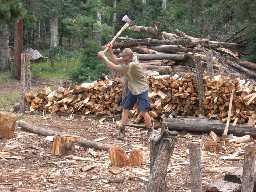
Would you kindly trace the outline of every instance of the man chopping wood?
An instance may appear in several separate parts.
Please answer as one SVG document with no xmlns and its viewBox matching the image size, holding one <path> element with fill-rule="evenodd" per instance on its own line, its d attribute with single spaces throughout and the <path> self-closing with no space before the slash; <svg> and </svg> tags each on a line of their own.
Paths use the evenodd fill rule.
<svg viewBox="0 0 256 192">
<path fill-rule="evenodd" d="M 150 106 L 148 95 L 148 89 L 149 87 L 146 76 L 144 73 L 144 70 L 137 58 L 133 53 L 133 52 L 130 48 L 126 48 L 122 51 L 120 59 L 114 55 L 112 45 L 110 42 L 107 46 L 110 58 L 110 60 L 106 57 L 104 51 L 100 51 L 98 54 L 99 57 L 103 59 L 110 69 L 121 73 L 125 75 L 127 79 L 128 83 L 128 92 L 122 104 L 122 110 L 121 125 L 119 134 L 117 138 L 123 141 L 125 132 L 125 126 L 128 121 L 129 111 L 132 110 L 137 101 L 138 106 L 138 110 L 144 118 L 145 123 L 148 130 L 148 137 L 153 129 L 151 119 L 148 113 Z"/>
</svg>

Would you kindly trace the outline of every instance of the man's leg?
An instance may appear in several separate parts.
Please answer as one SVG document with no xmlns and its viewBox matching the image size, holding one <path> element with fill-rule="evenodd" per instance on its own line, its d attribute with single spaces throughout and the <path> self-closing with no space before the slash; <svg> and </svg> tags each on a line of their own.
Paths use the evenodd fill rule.
<svg viewBox="0 0 256 192">
<path fill-rule="evenodd" d="M 144 118 L 145 124 L 147 128 L 150 128 L 152 125 L 151 118 L 147 111 L 144 111 L 140 112 L 141 114 Z"/>
<path fill-rule="evenodd" d="M 132 95 L 132 94 L 129 90 L 128 93 L 125 99 L 124 100 L 122 107 L 123 109 L 122 108 L 121 124 L 120 131 L 118 137 L 116 138 L 122 140 L 124 139 L 125 127 L 126 123 L 127 125 L 129 115 L 129 111 L 131 110 L 136 102 L 136 96 Z"/>
<path fill-rule="evenodd" d="M 121 124 L 123 125 L 127 124 L 128 120 L 129 113 L 129 109 L 123 109 L 122 111 Z"/>
</svg>

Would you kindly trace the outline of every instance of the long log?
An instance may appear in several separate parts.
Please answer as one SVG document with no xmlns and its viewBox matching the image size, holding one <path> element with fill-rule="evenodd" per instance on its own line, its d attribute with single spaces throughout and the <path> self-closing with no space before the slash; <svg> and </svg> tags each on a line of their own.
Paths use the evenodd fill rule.
<svg viewBox="0 0 256 192">
<path fill-rule="evenodd" d="M 252 78 L 256 79 L 256 74 L 255 70 L 251 70 L 244 67 L 236 63 L 229 60 L 226 60 L 226 61 L 230 66 L 235 68 L 242 72 L 246 73 L 250 78 Z"/>
<path fill-rule="evenodd" d="M 254 70 L 256 70 L 256 63 L 251 63 L 253 62 L 239 60 L 238 62 L 240 62 L 238 63 L 244 67 Z"/>
<path fill-rule="evenodd" d="M 149 46 L 166 45 L 182 45 L 187 46 L 192 45 L 190 40 L 188 39 L 183 38 L 177 39 L 168 39 L 164 40 L 152 39 L 138 39 L 124 38 L 120 37 L 119 39 L 121 40 L 120 42 L 116 42 L 113 44 L 113 48 L 115 49 L 117 48 L 121 48 L 137 46 Z"/>
<path fill-rule="evenodd" d="M 139 60 L 155 60 L 162 59 L 160 60 L 164 59 L 179 60 L 184 60 L 185 58 L 185 54 L 163 54 L 159 53 L 161 54 L 157 53 L 159 54 L 137 54 Z"/>
<path fill-rule="evenodd" d="M 26 131 L 34 133 L 45 136 L 62 135 L 68 135 L 63 132 L 51 130 L 44 128 L 38 127 L 34 125 L 26 123 L 27 122 L 17 121 L 17 125 L 22 129 Z M 106 144 L 100 143 L 93 141 L 87 140 L 81 137 L 77 137 L 79 138 L 75 142 L 81 146 L 89 148 L 94 148 L 94 149 L 107 151 L 113 146 Z M 78 136 L 73 136 L 76 137 Z"/>
<path fill-rule="evenodd" d="M 183 46 L 179 45 L 162 45 L 158 46 L 154 46 L 150 48 L 152 49 L 159 52 L 165 52 L 169 53 L 176 52 L 189 52 L 193 50 L 191 48 L 187 48 Z"/>
<path fill-rule="evenodd" d="M 196 118 L 163 118 L 162 124 L 167 126 L 170 130 L 182 131 L 197 132 L 204 133 L 208 133 L 212 131 L 221 136 L 225 127 L 225 124 L 218 120 L 212 120 Z M 249 127 L 240 125 L 235 125 L 237 126 L 230 125 L 229 127 L 228 134 L 232 134 L 236 136 L 239 136 L 250 135 L 254 138 L 256 138 L 256 129 L 253 129 Z"/>
</svg>

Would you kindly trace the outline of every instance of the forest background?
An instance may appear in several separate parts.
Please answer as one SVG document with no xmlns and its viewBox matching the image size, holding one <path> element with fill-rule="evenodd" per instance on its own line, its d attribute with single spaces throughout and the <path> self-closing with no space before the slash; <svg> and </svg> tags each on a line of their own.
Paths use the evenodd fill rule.
<svg viewBox="0 0 256 192">
<path fill-rule="evenodd" d="M 117 33 L 124 24 L 121 19 L 124 15 L 128 15 L 135 25 L 144 26 L 152 26 L 160 21 L 162 31 L 173 32 L 178 29 L 189 35 L 200 38 L 209 38 L 212 40 L 237 43 L 237 48 L 241 58 L 256 63 L 256 0 L 139 0 L 32 0 L 1 0 L 0 13 L 0 72 L 6 72 L 10 73 L 12 78 L 19 79 L 19 54 L 14 54 L 14 60 L 10 60 L 8 54 L 8 49 L 11 48 L 17 53 L 22 52 L 28 48 L 36 49 L 49 59 L 41 64 L 32 65 L 32 76 L 36 76 L 41 72 L 46 73 L 60 70 L 69 78 L 79 83 L 97 80 L 104 74 L 108 73 L 108 69 L 97 56 L 98 51 L 104 49 L 102 46 L 109 42 L 113 36 Z M 127 30 L 121 35 L 133 38 L 148 38 L 145 35 Z"/>
</svg>

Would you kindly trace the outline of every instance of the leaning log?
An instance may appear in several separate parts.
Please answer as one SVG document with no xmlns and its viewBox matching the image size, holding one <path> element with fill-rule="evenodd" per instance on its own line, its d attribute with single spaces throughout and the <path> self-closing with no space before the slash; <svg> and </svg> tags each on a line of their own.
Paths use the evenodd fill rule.
<svg viewBox="0 0 256 192">
<path fill-rule="evenodd" d="M 62 135 L 67 135 L 64 133 L 59 131 L 49 130 L 45 128 L 38 127 L 34 125 L 29 124 L 25 122 L 19 121 L 17 121 L 17 125 L 22 129 L 26 131 L 34 133 L 45 136 Z M 76 139 L 75 143 L 76 143 L 81 146 L 89 148 L 94 148 L 94 149 L 107 151 L 113 146 L 106 144 L 100 143 L 93 141 L 87 140 L 81 137 L 73 136 L 78 138 Z"/>
<path fill-rule="evenodd" d="M 229 60 L 226 60 L 226 63 L 230 66 L 234 68 L 239 70 L 241 72 L 246 73 L 249 78 L 253 78 L 256 79 L 256 74 L 255 70 L 251 70 L 244 67 L 236 63 Z"/>
<path fill-rule="evenodd" d="M 218 120 L 212 120 L 197 118 L 163 118 L 162 124 L 167 126 L 169 130 L 183 131 L 196 132 L 205 133 L 209 133 L 212 131 L 221 136 L 225 127 L 225 124 Z M 250 135 L 254 138 L 256 138 L 256 129 L 252 129 L 251 127 L 240 125 L 232 126 L 234 125 L 229 125 L 229 127 L 228 134 L 232 134 L 236 136 L 239 136 Z"/>
<path fill-rule="evenodd" d="M 256 63 L 251 63 L 253 62 L 239 60 L 238 63 L 244 67 L 247 68 L 254 70 L 256 70 Z"/>
</svg>

